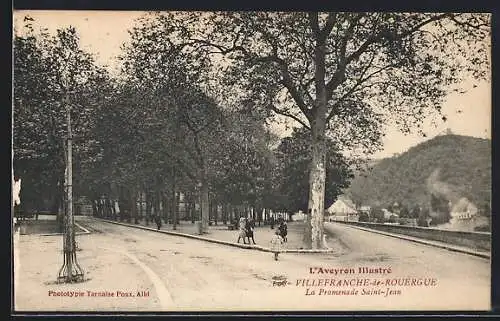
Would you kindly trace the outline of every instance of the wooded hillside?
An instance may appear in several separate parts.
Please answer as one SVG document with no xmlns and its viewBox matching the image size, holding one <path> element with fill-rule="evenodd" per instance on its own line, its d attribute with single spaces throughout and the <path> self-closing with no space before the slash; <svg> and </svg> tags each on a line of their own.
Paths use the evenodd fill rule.
<svg viewBox="0 0 500 321">
<path fill-rule="evenodd" d="M 459 197 L 466 197 L 480 208 L 490 202 L 491 186 L 491 140 L 457 135 L 447 135 L 436 137 L 418 145 L 397 156 L 381 160 L 363 175 L 358 175 L 352 182 L 350 187 L 346 192 L 356 204 L 388 206 L 396 201 L 408 207 L 419 205 L 424 207 L 428 206 L 430 197 L 429 184 L 429 178 L 437 175 L 437 179 L 440 185 L 445 186 L 455 195 Z"/>
</svg>

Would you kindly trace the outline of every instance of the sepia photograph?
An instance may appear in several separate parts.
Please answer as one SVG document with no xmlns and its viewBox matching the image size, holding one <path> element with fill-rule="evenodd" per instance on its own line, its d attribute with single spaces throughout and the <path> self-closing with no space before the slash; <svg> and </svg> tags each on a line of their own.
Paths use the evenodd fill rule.
<svg viewBox="0 0 500 321">
<path fill-rule="evenodd" d="M 78 10 L 13 10 L 12 55 L 12 288 L 11 313 L 94 312 L 112 313 L 159 312 L 430 311 L 491 311 L 491 219 L 492 164 L 491 13 L 441 12 L 162 11 Z"/>
</svg>

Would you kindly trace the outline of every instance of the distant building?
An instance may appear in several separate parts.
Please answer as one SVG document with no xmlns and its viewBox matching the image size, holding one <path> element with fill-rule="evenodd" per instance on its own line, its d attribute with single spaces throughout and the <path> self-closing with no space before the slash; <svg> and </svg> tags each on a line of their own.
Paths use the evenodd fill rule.
<svg viewBox="0 0 500 321">
<path fill-rule="evenodd" d="M 387 220 L 391 218 L 393 216 L 399 217 L 400 216 L 396 214 L 384 208 L 383 207 L 382 211 L 384 215 L 384 219 Z"/>
<path fill-rule="evenodd" d="M 306 217 L 305 213 L 304 213 L 301 211 L 298 212 L 292 215 L 292 220 L 295 221 L 305 221 Z"/>
<path fill-rule="evenodd" d="M 368 216 L 370 215 L 371 207 L 371 206 L 364 205 L 359 208 L 359 212 L 362 213 L 367 214 Z"/>
<path fill-rule="evenodd" d="M 488 217 L 480 215 L 478 208 L 471 202 L 467 198 L 463 197 L 454 203 L 449 202 L 450 214 L 451 218 L 450 218 L 449 222 L 438 226 L 439 228 L 455 230 L 462 231 L 474 231 L 476 227 L 488 227 L 490 224 Z"/>
<path fill-rule="evenodd" d="M 397 215 L 399 216 L 400 215 L 401 207 L 399 203 L 398 202 L 394 202 L 394 204 L 392 206 L 392 212 Z"/>
<path fill-rule="evenodd" d="M 478 213 L 478 209 L 477 208 L 473 203 L 469 202 L 467 198 L 463 197 L 454 205 L 452 209 L 450 214 L 452 218 L 452 220 L 465 221 L 471 220 L 476 217 Z"/>
<path fill-rule="evenodd" d="M 359 221 L 359 216 L 355 204 L 348 198 L 344 196 L 340 196 L 326 211 L 330 217 L 330 220 L 345 221 Z"/>
</svg>

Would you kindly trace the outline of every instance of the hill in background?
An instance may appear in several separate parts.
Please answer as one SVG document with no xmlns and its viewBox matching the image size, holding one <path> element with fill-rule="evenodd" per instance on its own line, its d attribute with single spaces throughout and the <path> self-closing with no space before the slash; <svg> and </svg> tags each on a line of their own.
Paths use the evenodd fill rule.
<svg viewBox="0 0 500 321">
<path fill-rule="evenodd" d="M 433 138 L 410 149 L 406 152 L 394 157 L 383 159 L 375 163 L 372 168 L 355 177 L 346 193 L 357 205 L 386 206 L 398 202 L 410 208 L 417 206 L 428 207 L 431 193 L 439 193 L 453 203 L 464 197 L 474 203 L 479 209 L 490 203 L 491 193 L 491 140 L 450 134 Z"/>
</svg>

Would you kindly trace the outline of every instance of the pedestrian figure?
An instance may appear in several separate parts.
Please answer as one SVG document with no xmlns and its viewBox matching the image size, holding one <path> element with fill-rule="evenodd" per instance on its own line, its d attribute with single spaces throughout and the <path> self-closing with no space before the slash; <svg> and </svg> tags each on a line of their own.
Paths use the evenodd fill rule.
<svg viewBox="0 0 500 321">
<path fill-rule="evenodd" d="M 285 221 L 283 219 L 278 226 L 278 230 L 279 232 L 281 237 L 283 238 L 284 242 L 287 242 L 287 225 Z"/>
<path fill-rule="evenodd" d="M 154 218 L 154 220 L 157 226 L 157 228 L 159 231 L 162 225 L 161 218 L 159 215 L 155 215 Z"/>
<path fill-rule="evenodd" d="M 241 217 L 239 221 L 239 231 L 237 243 L 239 243 L 239 239 L 243 239 L 244 244 L 248 244 L 246 242 L 247 232 L 246 228 L 247 224 L 247 219 L 243 217 Z"/>
<path fill-rule="evenodd" d="M 272 250 L 274 254 L 274 258 L 277 262 L 278 259 L 278 256 L 282 248 L 284 241 L 280 234 L 279 229 L 277 229 L 270 242 L 271 242 L 271 250 Z"/>
<path fill-rule="evenodd" d="M 253 244 L 256 244 L 254 238 L 254 233 L 255 223 L 253 219 L 251 218 L 246 220 L 246 224 L 245 228 L 246 232 L 246 237 L 248 238 L 248 242 L 250 245 L 250 239 L 252 240 Z"/>
<path fill-rule="evenodd" d="M 275 221 L 274 222 L 274 217 L 271 216 L 270 221 L 270 225 L 271 229 L 274 229 Z"/>
</svg>

